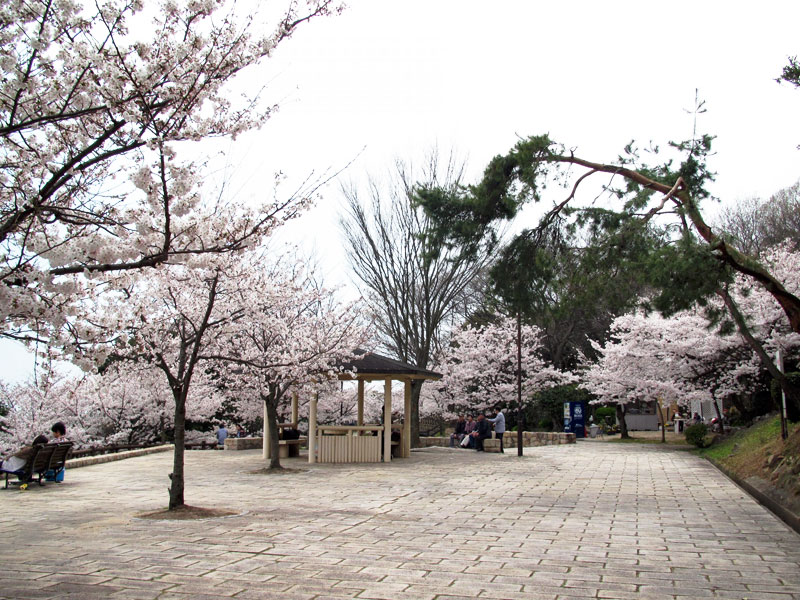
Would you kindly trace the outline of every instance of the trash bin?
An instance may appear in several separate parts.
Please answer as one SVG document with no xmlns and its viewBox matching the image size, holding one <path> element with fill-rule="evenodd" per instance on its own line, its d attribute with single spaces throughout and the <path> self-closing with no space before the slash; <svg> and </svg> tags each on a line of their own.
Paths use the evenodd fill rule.
<svg viewBox="0 0 800 600">
<path fill-rule="evenodd" d="M 595 439 L 599 431 L 599 426 L 593 423 L 590 427 L 590 437 Z"/>
</svg>

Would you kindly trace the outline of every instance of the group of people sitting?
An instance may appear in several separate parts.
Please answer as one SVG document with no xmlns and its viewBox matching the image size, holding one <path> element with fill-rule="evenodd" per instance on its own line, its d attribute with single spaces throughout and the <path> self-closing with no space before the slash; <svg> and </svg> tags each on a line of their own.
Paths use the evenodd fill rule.
<svg viewBox="0 0 800 600">
<path fill-rule="evenodd" d="M 495 436 L 500 440 L 500 452 L 504 452 L 503 443 L 503 435 L 505 431 L 505 418 L 502 411 L 494 410 L 494 417 L 490 418 L 481 413 L 475 420 L 471 414 L 465 416 L 459 414 L 454 431 L 450 437 L 450 447 L 456 446 L 474 449 L 478 451 L 484 451 L 484 440 L 491 437 L 491 427 L 490 423 L 494 425 Z"/>
<path fill-rule="evenodd" d="M 49 440 L 46 436 L 42 434 L 35 437 L 31 445 L 24 446 L 5 459 L 0 461 L 0 471 L 12 473 L 16 472 L 23 468 L 34 450 L 34 446 L 49 443 L 57 443 L 67 441 L 66 436 L 66 426 L 60 421 L 52 424 L 51 431 L 53 438 Z"/>
<path fill-rule="evenodd" d="M 225 440 L 229 437 L 239 437 L 237 438 L 247 437 L 247 431 L 240 425 L 234 424 L 232 427 L 232 431 L 229 431 L 223 422 L 219 427 L 216 433 L 217 442 L 219 447 L 224 447 Z"/>
</svg>

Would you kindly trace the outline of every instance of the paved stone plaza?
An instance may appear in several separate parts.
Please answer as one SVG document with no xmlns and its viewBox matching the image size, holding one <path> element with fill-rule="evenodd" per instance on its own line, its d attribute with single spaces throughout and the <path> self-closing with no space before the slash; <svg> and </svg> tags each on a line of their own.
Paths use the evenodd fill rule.
<svg viewBox="0 0 800 600">
<path fill-rule="evenodd" d="M 649 446 L 583 442 L 574 445 L 528 448 L 524 457 L 432 448 L 386 465 L 310 465 L 295 458 L 284 463 L 302 471 L 279 475 L 255 474 L 262 464 L 259 452 L 196 451 L 187 453 L 187 504 L 236 510 L 237 516 L 199 521 L 155 521 L 136 518 L 137 514 L 166 506 L 171 453 L 161 453 L 68 471 L 65 483 L 26 490 L 1 490 L 0 598 L 260 599 L 365 598 L 383 599 L 526 598 L 653 598 L 800 599 L 800 537 L 706 462 L 686 452 Z"/>
</svg>

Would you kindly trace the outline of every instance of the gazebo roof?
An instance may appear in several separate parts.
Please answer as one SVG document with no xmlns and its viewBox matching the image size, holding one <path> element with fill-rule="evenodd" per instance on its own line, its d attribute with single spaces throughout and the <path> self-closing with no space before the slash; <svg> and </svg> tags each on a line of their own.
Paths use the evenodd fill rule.
<svg viewBox="0 0 800 600">
<path fill-rule="evenodd" d="M 398 379 L 441 379 L 442 375 L 433 371 L 419 368 L 413 365 L 396 360 L 371 352 L 360 350 L 355 351 L 356 359 L 345 362 L 339 365 L 347 371 L 355 371 L 355 377 L 351 377 L 347 374 L 340 375 L 340 379 L 383 379 L 387 377 Z"/>
</svg>

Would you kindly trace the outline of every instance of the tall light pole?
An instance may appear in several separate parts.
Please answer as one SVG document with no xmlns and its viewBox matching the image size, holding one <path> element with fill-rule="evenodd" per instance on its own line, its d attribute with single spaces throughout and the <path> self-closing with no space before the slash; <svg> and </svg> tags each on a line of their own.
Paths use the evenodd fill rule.
<svg viewBox="0 0 800 600">
<path fill-rule="evenodd" d="M 521 313 L 517 310 L 517 399 L 518 403 L 517 426 L 517 441 L 518 457 L 523 456 L 523 422 L 524 416 L 522 403 L 521 368 L 521 346 L 522 342 L 521 325 Z"/>
</svg>

